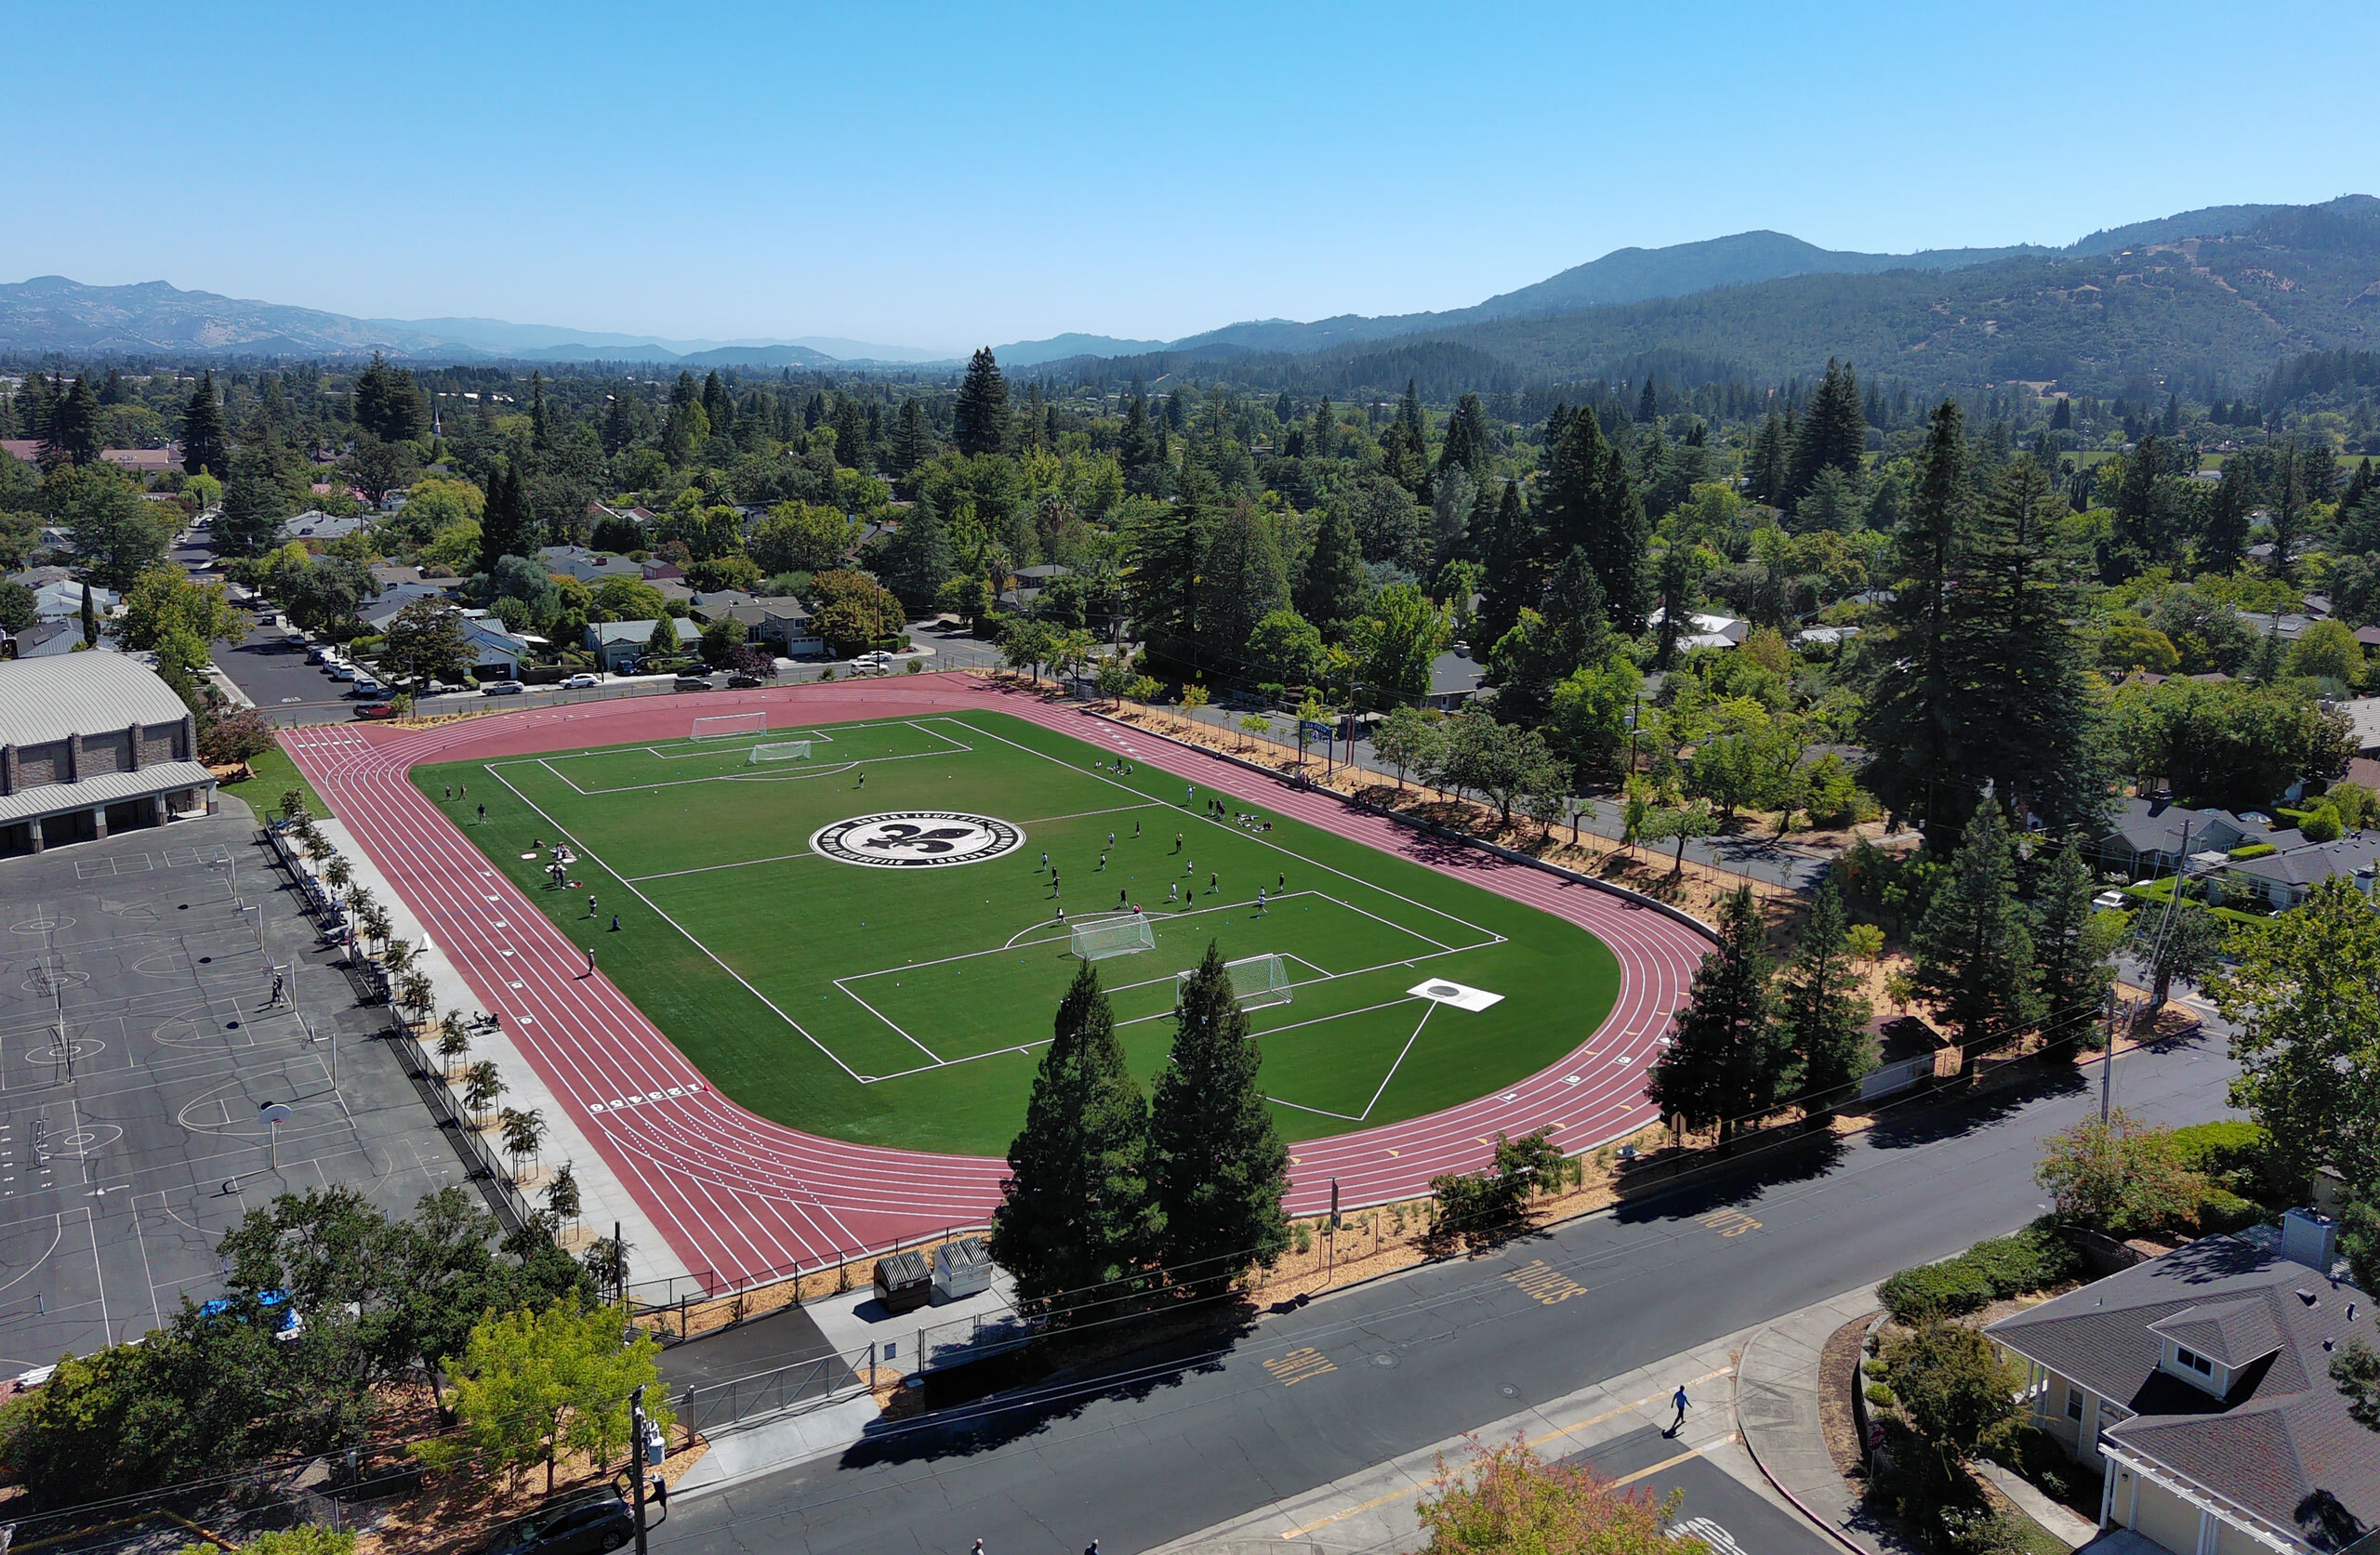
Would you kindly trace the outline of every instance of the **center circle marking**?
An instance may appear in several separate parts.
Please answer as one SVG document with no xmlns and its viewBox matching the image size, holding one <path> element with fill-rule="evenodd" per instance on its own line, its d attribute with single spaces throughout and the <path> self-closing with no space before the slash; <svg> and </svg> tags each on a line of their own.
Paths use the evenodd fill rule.
<svg viewBox="0 0 2380 1555">
<path fill-rule="evenodd" d="M 1004 820 L 974 813 L 948 811 L 900 811 L 849 818 L 824 826 L 809 839 L 813 851 L 836 862 L 879 867 L 935 867 L 987 862 L 1016 850 L 1025 839 L 1021 828 Z"/>
</svg>

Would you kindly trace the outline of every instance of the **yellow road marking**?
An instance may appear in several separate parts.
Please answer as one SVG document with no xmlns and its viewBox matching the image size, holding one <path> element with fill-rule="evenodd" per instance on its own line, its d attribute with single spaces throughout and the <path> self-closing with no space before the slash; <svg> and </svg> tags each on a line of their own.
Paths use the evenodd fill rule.
<svg viewBox="0 0 2380 1555">
<path fill-rule="evenodd" d="M 1360 1513 L 1419 1493 L 1425 1485 L 1408 1485 L 1371 1498 L 1309 1523 L 1283 1531 L 1279 1536 L 1285 1540 L 1296 1539 Z M 1533 1449 L 1561 1438 L 1654 1403 L 1666 1403 L 1669 1395 L 1657 1393 L 1527 1441 L 1526 1445 Z M 1684 1385 L 1690 1388 L 1731 1374 L 1731 1368 L 1724 1368 L 1686 1379 Z M 1647 1474 L 1672 1465 L 1664 1464 L 1644 1471 Z M 1726 1441 L 1736 1440 L 1732 1432 Z"/>
<path fill-rule="evenodd" d="M 1314 1347 L 1302 1347 L 1277 1358 L 1265 1360 L 1263 1364 L 1266 1370 L 1286 1387 L 1293 1387 L 1300 1383 L 1337 1370 L 1336 1364 Z"/>
<path fill-rule="evenodd" d="M 1725 1437 L 1700 1446 L 1695 1447 L 1659 1463 L 1610 1482 L 1611 1488 L 1623 1487 L 1698 1456 L 1710 1447 L 1732 1443 L 1737 1438 L 1736 1433 L 1731 1432 Z"/>
<path fill-rule="evenodd" d="M 1726 1237 L 1736 1237 L 1763 1228 L 1764 1223 L 1739 1210 L 1729 1208 L 1715 1211 L 1698 1217 L 1698 1222 Z"/>
</svg>

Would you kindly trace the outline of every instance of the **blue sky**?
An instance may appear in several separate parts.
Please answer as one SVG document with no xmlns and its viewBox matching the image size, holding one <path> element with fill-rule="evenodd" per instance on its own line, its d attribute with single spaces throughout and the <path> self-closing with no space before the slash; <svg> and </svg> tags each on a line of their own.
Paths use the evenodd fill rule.
<svg viewBox="0 0 2380 1555">
<path fill-rule="evenodd" d="M 2215 203 L 2311 201 L 2380 189 L 2380 106 L 2368 74 L 2380 51 L 2380 5 L 1779 4 L 1464 6 L 422 5 L 400 7 L 56 5 L 9 5 L 13 151 L 0 280 L 58 272 L 98 284 L 149 280 L 373 317 L 472 315 L 683 337 L 833 336 L 946 349 L 1073 330 L 1165 338 L 1245 318 L 1459 308 L 1606 253 L 1768 226 L 1828 246 L 1874 250 L 2070 240 L 2091 230 Z"/>
</svg>

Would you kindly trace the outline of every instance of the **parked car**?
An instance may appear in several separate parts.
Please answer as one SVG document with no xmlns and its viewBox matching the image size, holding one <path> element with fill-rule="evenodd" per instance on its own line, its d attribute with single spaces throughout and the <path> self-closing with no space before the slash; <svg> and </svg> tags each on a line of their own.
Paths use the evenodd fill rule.
<svg viewBox="0 0 2380 1555">
<path fill-rule="evenodd" d="M 2092 906 L 2099 910 L 2111 910 L 2122 907 L 2125 900 L 2123 893 L 2116 890 L 2109 890 L 2101 892 L 2093 898 Z"/>
<path fill-rule="evenodd" d="M 350 689 L 345 694 L 352 698 L 377 699 L 385 696 L 386 691 L 380 682 L 372 675 L 358 672 Z"/>
<path fill-rule="evenodd" d="M 328 662 L 334 652 L 328 645 L 317 643 L 308 647 L 306 657 L 309 664 L 321 665 Z"/>
<path fill-rule="evenodd" d="M 681 692 L 713 690 L 711 681 L 705 676 L 681 673 L 675 677 L 672 689 Z"/>
<path fill-rule="evenodd" d="M 394 705 L 385 700 L 360 705 L 355 710 L 355 716 L 358 719 L 370 720 L 387 719 L 394 716 L 395 711 Z"/>
<path fill-rule="evenodd" d="M 601 685 L 600 676 L 590 673 L 582 673 L 570 676 L 560 682 L 562 689 L 570 690 L 591 689 Z"/>
<path fill-rule="evenodd" d="M 596 1493 L 563 1498 L 499 1529 L 476 1548 L 481 1555 L 585 1555 L 618 1549 L 636 1537 L 635 1509 L 616 1490 L 606 1487 Z"/>
<path fill-rule="evenodd" d="M 760 687 L 763 683 L 760 678 L 748 674 L 738 673 L 730 676 L 727 684 L 732 689 L 751 689 Z"/>
<path fill-rule="evenodd" d="M 504 696 L 522 694 L 525 689 L 524 684 L 518 680 L 500 680 L 484 683 L 481 688 L 483 696 Z"/>
<path fill-rule="evenodd" d="M 355 680 L 359 671 L 351 665 L 337 661 L 326 661 L 326 666 L 332 679 L 336 681 L 345 682 Z"/>
</svg>

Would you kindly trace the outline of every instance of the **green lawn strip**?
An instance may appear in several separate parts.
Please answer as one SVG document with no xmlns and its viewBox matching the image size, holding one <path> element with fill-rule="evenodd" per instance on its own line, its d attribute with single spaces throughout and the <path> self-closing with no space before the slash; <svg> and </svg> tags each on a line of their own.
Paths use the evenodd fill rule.
<svg viewBox="0 0 2380 1555">
<path fill-rule="evenodd" d="M 496 863 L 579 942 L 721 1090 L 764 1115 L 839 1138 L 996 1153 L 1014 1132 L 1055 1005 L 1074 967 L 1056 906 L 1072 919 L 1113 913 L 1119 890 L 1153 919 L 1157 949 L 1103 962 L 1135 1073 L 1153 1077 L 1170 1041 L 1170 979 L 1216 939 L 1227 955 L 1291 955 L 1292 1002 L 1252 1016 L 1265 1050 L 1267 1093 L 1319 1111 L 1276 1108 L 1284 1135 L 1302 1140 L 1353 1127 L 1329 1111 L 1390 1122 L 1473 1098 L 1554 1061 L 1593 1028 L 1617 995 L 1617 963 L 1593 937 L 1548 915 L 1321 830 L 1283 820 L 1253 835 L 1182 805 L 1183 779 L 1144 763 L 1129 779 L 1101 769 L 1099 748 L 993 712 L 830 729 L 838 756 L 866 759 L 865 772 L 813 758 L 806 778 L 744 781 L 749 744 L 669 745 L 416 769 L 414 779 Z M 977 811 L 1022 824 L 1025 844 L 1005 858 L 944 869 L 868 869 L 817 857 L 807 845 L 817 827 L 853 815 L 908 809 Z M 1441 1008 L 1412 1042 L 1424 1006 L 1403 994 L 1425 975 L 1447 976 L 1508 995 L 1485 1013 Z M 565 830 L 581 845 L 577 889 L 554 891 L 526 853 Z M 1276 893 L 1286 875 L 1289 894 L 1257 916 L 1255 890 Z M 1054 896 L 1038 862 L 1046 850 L 1063 882 Z M 469 800 L 443 800 L 447 785 L 465 784 Z M 732 781 L 671 782 L 695 771 Z M 1319 982 L 1314 965 L 1351 976 Z"/>
<path fill-rule="evenodd" d="M 325 819 L 335 814 L 281 746 L 276 745 L 248 760 L 252 777 L 227 786 L 225 791 L 239 797 L 255 810 L 260 821 L 278 818 L 282 795 L 294 786 L 304 794 L 310 815 Z"/>
</svg>

